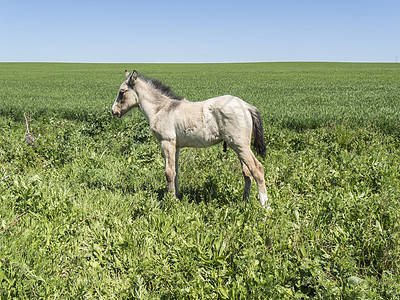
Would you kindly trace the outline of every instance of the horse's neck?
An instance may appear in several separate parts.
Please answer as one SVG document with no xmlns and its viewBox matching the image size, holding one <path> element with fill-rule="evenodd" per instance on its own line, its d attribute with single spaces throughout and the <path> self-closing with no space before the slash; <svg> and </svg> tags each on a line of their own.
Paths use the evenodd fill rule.
<svg viewBox="0 0 400 300">
<path fill-rule="evenodd" d="M 170 100 L 164 96 L 144 83 L 139 86 L 140 91 L 138 91 L 139 99 L 139 109 L 149 122 L 151 124 L 155 116 L 160 109 Z"/>
</svg>

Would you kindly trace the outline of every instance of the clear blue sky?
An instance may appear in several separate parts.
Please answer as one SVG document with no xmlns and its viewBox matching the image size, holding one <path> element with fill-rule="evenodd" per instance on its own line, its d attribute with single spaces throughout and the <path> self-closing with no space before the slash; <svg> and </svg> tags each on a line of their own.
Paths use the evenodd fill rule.
<svg viewBox="0 0 400 300">
<path fill-rule="evenodd" d="M 0 0 L 0 61 L 111 62 L 241 62 L 264 61 L 376 61 L 388 62 L 400 61 L 400 0 L 321 0 L 317 1 L 299 0 L 261 0 L 221 1 L 200 0 L 192 1 L 164 0 L 129 0 L 91 1 L 77 0 L 26 1 Z"/>
</svg>

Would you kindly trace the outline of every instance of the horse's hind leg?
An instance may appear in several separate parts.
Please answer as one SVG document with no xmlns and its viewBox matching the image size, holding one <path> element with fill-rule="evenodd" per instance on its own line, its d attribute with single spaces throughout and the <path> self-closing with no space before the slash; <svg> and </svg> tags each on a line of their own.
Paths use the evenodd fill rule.
<svg viewBox="0 0 400 300">
<path fill-rule="evenodd" d="M 267 208 L 267 204 L 268 198 L 265 184 L 264 173 L 264 169 L 261 163 L 257 159 L 252 152 L 250 148 L 245 148 L 247 149 L 237 151 L 240 161 L 245 164 L 253 177 L 256 181 L 258 188 L 259 195 L 260 199 L 260 204 Z M 246 191 L 246 182 L 245 183 L 245 193 Z M 246 181 L 246 176 L 244 180 Z"/>
<path fill-rule="evenodd" d="M 243 195 L 243 201 L 248 201 L 250 194 L 251 185 L 252 181 L 252 176 L 248 168 L 244 163 L 245 162 L 241 161 L 242 169 L 243 174 L 245 183 Z"/>
</svg>

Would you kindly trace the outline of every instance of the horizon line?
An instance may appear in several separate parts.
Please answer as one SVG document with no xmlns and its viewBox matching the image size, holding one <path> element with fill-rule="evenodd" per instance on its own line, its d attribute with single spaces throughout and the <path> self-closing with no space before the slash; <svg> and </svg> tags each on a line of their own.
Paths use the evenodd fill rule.
<svg viewBox="0 0 400 300">
<path fill-rule="evenodd" d="M 244 64 L 249 63 L 247 64 L 256 63 L 303 63 L 301 62 L 308 63 L 399 63 L 400 61 L 361 61 L 351 60 L 347 61 L 325 60 L 276 60 L 272 61 L 242 61 L 220 62 L 121 62 L 97 61 L 93 62 L 87 61 L 0 61 L 0 63 L 58 63 L 63 64 L 61 63 L 82 64 Z"/>
</svg>

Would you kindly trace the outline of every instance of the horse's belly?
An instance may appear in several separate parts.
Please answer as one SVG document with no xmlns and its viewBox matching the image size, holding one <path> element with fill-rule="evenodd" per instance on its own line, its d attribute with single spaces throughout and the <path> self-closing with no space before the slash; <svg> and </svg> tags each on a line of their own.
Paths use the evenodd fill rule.
<svg viewBox="0 0 400 300">
<path fill-rule="evenodd" d="M 203 126 L 199 127 L 193 126 L 195 127 L 188 127 L 182 130 L 181 132 L 177 133 L 177 147 L 194 147 L 199 148 L 208 147 L 216 144 L 222 141 L 221 140 L 216 126 L 212 126 L 204 127 Z"/>
<path fill-rule="evenodd" d="M 177 147 L 180 148 L 188 147 L 195 148 L 204 148 L 212 146 L 217 144 L 221 142 L 221 140 L 219 139 L 217 139 L 212 141 L 208 140 L 187 140 L 177 143 Z"/>
<path fill-rule="evenodd" d="M 176 117 L 175 130 L 177 141 L 177 147 L 208 147 L 216 144 L 221 141 L 220 132 L 217 121 L 213 113 L 212 105 L 211 106 L 205 102 L 201 103 L 191 103 L 191 106 L 188 105 L 186 110 L 182 110 L 180 115 Z"/>
</svg>

